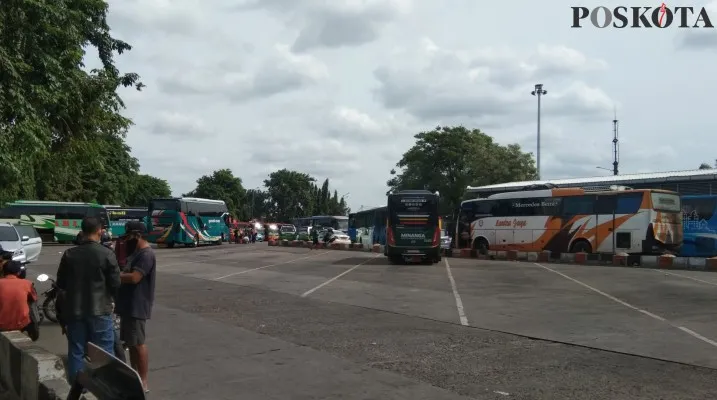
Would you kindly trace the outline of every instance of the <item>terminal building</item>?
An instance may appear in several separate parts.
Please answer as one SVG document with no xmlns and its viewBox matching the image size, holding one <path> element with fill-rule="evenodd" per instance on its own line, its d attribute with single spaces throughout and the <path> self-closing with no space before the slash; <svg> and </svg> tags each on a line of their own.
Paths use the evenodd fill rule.
<svg viewBox="0 0 717 400">
<path fill-rule="evenodd" d="M 484 198 L 494 194 L 523 190 L 534 185 L 539 186 L 549 184 L 559 187 L 608 188 L 612 186 L 626 186 L 636 189 L 663 189 L 677 192 L 681 195 L 717 195 L 717 169 L 706 169 L 702 170 L 694 170 L 650 173 L 609 176 L 533 181 L 515 182 L 477 187 L 468 187 L 466 192 L 467 198 Z"/>
</svg>

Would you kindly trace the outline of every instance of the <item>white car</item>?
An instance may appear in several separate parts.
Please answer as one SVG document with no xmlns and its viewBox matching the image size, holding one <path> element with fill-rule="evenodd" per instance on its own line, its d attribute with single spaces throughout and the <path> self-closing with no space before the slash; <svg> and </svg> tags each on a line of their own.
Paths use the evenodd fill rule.
<svg viewBox="0 0 717 400">
<path fill-rule="evenodd" d="M 41 251 L 42 245 L 42 241 L 36 231 L 32 234 L 35 238 L 27 234 L 21 235 L 16 227 L 7 223 L 0 223 L 0 244 L 4 250 L 13 252 L 13 260 L 25 263 L 37 260 Z M 28 233 L 25 228 L 21 228 L 23 232 Z"/>
<path fill-rule="evenodd" d="M 42 250 L 42 239 L 40 235 L 34 227 L 27 225 L 16 225 L 15 227 L 21 238 L 22 244 L 26 254 L 27 262 L 35 262 L 38 260 Z"/>
<path fill-rule="evenodd" d="M 351 242 L 349 235 L 342 231 L 334 229 L 333 231 L 333 235 L 336 239 L 331 243 L 344 244 L 350 244 Z M 326 234 L 327 230 L 321 230 L 323 231 L 319 232 L 319 237 L 322 242 Z"/>
</svg>

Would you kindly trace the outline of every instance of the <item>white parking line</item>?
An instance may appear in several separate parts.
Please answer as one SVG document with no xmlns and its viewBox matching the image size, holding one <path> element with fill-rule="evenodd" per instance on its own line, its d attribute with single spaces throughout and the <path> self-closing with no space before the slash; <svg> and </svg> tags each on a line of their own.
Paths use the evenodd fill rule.
<svg viewBox="0 0 717 400">
<path fill-rule="evenodd" d="M 267 265 L 259 267 L 241 271 L 233 273 L 220 277 L 213 279 L 216 280 L 221 280 L 229 277 L 267 268 L 280 265 L 289 264 L 297 261 L 314 257 L 332 252 L 330 250 L 325 252 L 319 253 L 304 257 L 298 258 L 283 262 Z"/>
<path fill-rule="evenodd" d="M 452 289 L 455 300 L 458 313 L 461 324 L 465 326 L 469 326 L 467 318 L 465 314 L 463 304 L 460 296 L 457 289 L 457 286 L 453 277 L 447 258 L 443 258 L 446 268 L 447 273 Z"/>
<path fill-rule="evenodd" d="M 309 290 L 302 294 L 301 297 L 306 297 L 321 288 L 329 284 L 345 275 L 359 267 L 376 258 L 383 254 L 378 254 L 373 257 L 368 258 L 364 261 L 356 265 L 336 276 Z"/>
<path fill-rule="evenodd" d="M 703 283 L 715 286 L 717 286 L 717 282 L 712 282 L 703 280 L 685 275 L 679 274 L 680 273 L 669 272 L 661 270 L 653 270 L 659 273 L 664 273 L 665 275 L 669 275 L 689 279 L 694 281 Z"/>
<path fill-rule="evenodd" d="M 590 290 L 624 306 L 639 312 L 659 321 L 663 322 L 688 334 L 702 341 L 715 347 L 717 347 L 717 342 L 707 338 L 685 327 L 677 325 L 660 316 L 630 304 L 589 285 L 567 275 L 558 271 L 538 263 L 534 263 L 535 265 L 561 276 Z"/>
</svg>

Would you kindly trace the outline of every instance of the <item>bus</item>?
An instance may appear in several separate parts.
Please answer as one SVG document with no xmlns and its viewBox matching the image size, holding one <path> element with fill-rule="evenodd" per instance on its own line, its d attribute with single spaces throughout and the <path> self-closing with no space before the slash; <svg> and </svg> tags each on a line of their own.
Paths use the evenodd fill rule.
<svg viewBox="0 0 717 400">
<path fill-rule="evenodd" d="M 386 245 L 386 231 L 387 207 L 383 206 L 360 211 L 349 214 L 349 232 L 352 242 L 370 245 L 377 244 Z"/>
<path fill-rule="evenodd" d="M 108 213 L 110 231 L 113 237 L 122 237 L 125 233 L 125 224 L 130 221 L 138 221 L 143 222 L 146 226 L 148 217 L 148 208 L 127 208 L 116 205 L 106 205 L 104 206 Z"/>
<path fill-rule="evenodd" d="M 531 252 L 547 250 L 556 253 L 570 252 L 603 253 L 655 254 L 678 251 L 683 242 L 682 215 L 679 195 L 672 191 L 644 189 L 635 190 L 625 187 L 567 188 L 552 188 L 547 186 L 528 190 L 496 194 L 483 199 L 462 201 L 456 231 L 460 248 L 472 248 L 483 254 L 489 250 L 513 250 Z"/>
<path fill-rule="evenodd" d="M 332 228 L 346 232 L 348 229 L 348 216 L 313 216 L 307 217 L 296 218 L 291 222 L 296 228 L 317 226 L 324 228 Z"/>
<path fill-rule="evenodd" d="M 109 219 L 106 209 L 102 205 L 93 203 L 46 201 L 32 201 L 20 200 L 11 203 L 7 203 L 5 208 L 0 209 L 0 221 L 17 225 L 30 225 L 36 229 L 44 242 L 50 242 L 69 243 L 73 241 L 81 230 L 81 220 L 86 217 L 95 217 L 99 219 L 104 227 L 108 229 Z"/>
<path fill-rule="evenodd" d="M 717 256 L 717 195 L 691 195 L 682 197 L 683 230 L 684 238 L 684 242 L 680 254 L 681 256 L 690 257 L 712 257 Z"/>
<path fill-rule="evenodd" d="M 147 226 L 148 230 L 148 241 L 152 243 L 163 244 L 171 248 L 178 244 L 182 244 L 186 247 L 195 247 L 202 244 L 221 244 L 230 239 L 230 218 L 227 207 L 224 201 L 189 197 L 165 198 L 151 200 L 149 205 Z"/>
<path fill-rule="evenodd" d="M 397 264 L 406 261 L 420 261 L 426 264 L 432 264 L 441 261 L 441 245 L 440 240 L 441 236 L 439 216 L 439 195 L 426 190 L 406 190 L 388 195 L 387 209 L 386 244 L 384 253 L 391 263 Z"/>
</svg>

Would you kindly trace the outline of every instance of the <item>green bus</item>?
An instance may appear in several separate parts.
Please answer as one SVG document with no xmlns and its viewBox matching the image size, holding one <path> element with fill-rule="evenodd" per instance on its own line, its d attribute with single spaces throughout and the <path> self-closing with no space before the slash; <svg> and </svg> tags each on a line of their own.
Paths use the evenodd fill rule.
<svg viewBox="0 0 717 400">
<path fill-rule="evenodd" d="M 146 225 L 148 217 L 148 208 L 130 207 L 124 207 L 117 205 L 105 205 L 109 218 L 109 225 L 110 231 L 113 237 L 122 237 L 125 233 L 125 224 L 130 221 L 138 221 L 142 222 Z"/>
<path fill-rule="evenodd" d="M 44 242 L 53 242 L 68 243 L 72 242 L 80 231 L 82 219 L 89 216 L 99 218 L 104 227 L 108 229 L 109 221 L 107 211 L 103 205 L 92 203 L 45 201 L 32 201 L 21 200 L 5 204 L 5 208 L 0 209 L 0 221 L 17 225 L 29 225 L 34 227 L 41 236 Z"/>
<path fill-rule="evenodd" d="M 439 195 L 426 190 L 407 190 L 389 194 L 387 206 L 388 221 L 386 229 L 386 243 L 384 255 L 388 257 L 390 262 L 396 264 L 408 261 L 420 261 L 427 264 L 432 264 L 441 261 L 441 234 L 439 212 Z"/>
<path fill-rule="evenodd" d="M 148 232 L 148 241 L 152 243 L 164 244 L 171 248 L 178 244 L 182 244 L 186 247 L 195 247 L 202 244 L 221 244 L 230 239 L 230 216 L 225 202 L 221 200 L 182 197 L 180 198 L 172 198 L 154 199 L 150 201 L 148 212 L 147 228 Z"/>
</svg>

